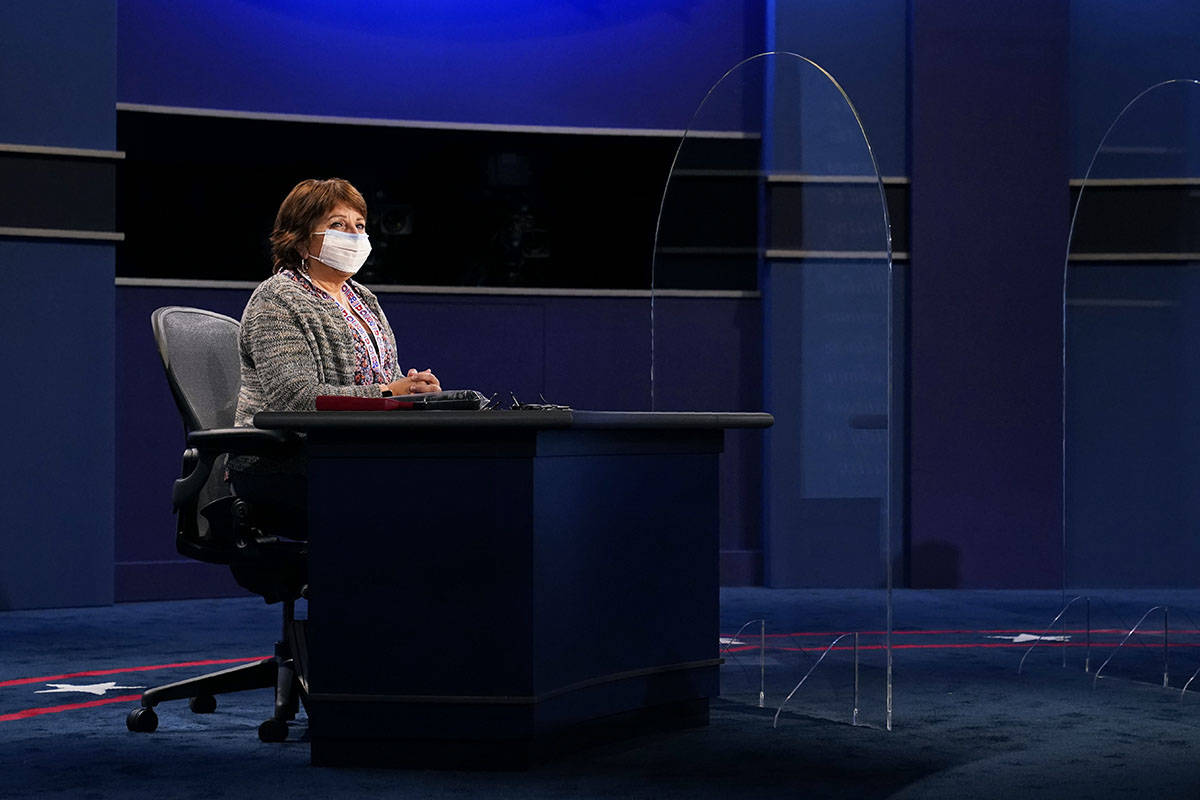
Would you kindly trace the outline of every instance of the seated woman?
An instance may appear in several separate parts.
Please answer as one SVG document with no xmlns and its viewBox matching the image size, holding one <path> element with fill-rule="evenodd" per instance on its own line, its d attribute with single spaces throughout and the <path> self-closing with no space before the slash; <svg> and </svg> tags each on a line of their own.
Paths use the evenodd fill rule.
<svg viewBox="0 0 1200 800">
<path fill-rule="evenodd" d="M 274 274 L 255 289 L 243 313 L 240 335 L 241 383 L 234 425 L 251 426 L 256 411 L 315 411 L 315 397 L 322 395 L 381 397 L 440 391 L 439 381 L 430 370 L 400 370 L 394 334 L 374 294 L 352 279 L 371 252 L 365 228 L 366 204 L 362 194 L 344 179 L 309 180 L 298 183 L 281 203 L 271 237 Z M 284 522 L 303 531 L 306 519 L 307 487 L 302 460 L 243 456 L 229 460 L 229 479 L 237 496 L 274 507 L 285 516 Z"/>
</svg>

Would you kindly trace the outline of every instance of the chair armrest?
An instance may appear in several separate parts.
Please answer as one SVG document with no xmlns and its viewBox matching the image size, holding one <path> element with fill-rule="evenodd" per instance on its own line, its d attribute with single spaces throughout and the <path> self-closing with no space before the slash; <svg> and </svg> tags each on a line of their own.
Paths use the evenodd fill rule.
<svg viewBox="0 0 1200 800">
<path fill-rule="evenodd" d="M 301 440 L 296 434 L 284 431 L 266 430 L 248 427 L 212 429 L 194 431 L 188 434 L 187 444 L 200 450 L 235 455 L 287 455 Z"/>
<path fill-rule="evenodd" d="M 282 456 L 294 453 L 301 441 L 299 435 L 289 432 L 244 427 L 192 431 L 187 437 L 189 448 L 184 455 L 184 475 L 174 482 L 172 493 L 173 508 L 177 512 L 190 502 L 194 502 L 210 475 L 215 461 L 221 454 Z"/>
</svg>

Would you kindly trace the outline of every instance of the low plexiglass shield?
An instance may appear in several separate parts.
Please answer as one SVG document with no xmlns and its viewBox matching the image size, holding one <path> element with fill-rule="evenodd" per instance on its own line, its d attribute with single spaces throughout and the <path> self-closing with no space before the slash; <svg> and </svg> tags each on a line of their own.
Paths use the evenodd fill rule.
<svg viewBox="0 0 1200 800">
<path fill-rule="evenodd" d="M 884 183 L 856 109 L 835 78 L 815 62 L 793 53 L 765 53 L 730 68 L 701 101 L 679 145 L 663 194 L 654 251 L 651 300 L 651 406 L 656 410 L 770 411 L 776 423 L 768 432 L 728 432 L 722 463 L 721 528 L 723 697 L 726 702 L 767 711 L 763 719 L 782 728 L 799 715 L 891 728 L 891 589 L 899 509 L 891 500 L 892 249 Z"/>
<path fill-rule="evenodd" d="M 1064 271 L 1064 445 L 1063 592 L 1059 609 L 1046 617 L 1055 641 L 1043 642 L 1024 659 L 1024 670 L 1053 665 L 1083 671 L 1096 686 L 1126 686 L 1133 681 L 1181 691 L 1200 667 L 1200 604 L 1195 565 L 1200 562 L 1200 486 L 1195 470 L 1200 461 L 1200 202 L 1200 81 L 1170 80 L 1146 88 L 1119 110 L 1094 152 L 1081 154 L 1074 166 L 1072 227 Z"/>
</svg>

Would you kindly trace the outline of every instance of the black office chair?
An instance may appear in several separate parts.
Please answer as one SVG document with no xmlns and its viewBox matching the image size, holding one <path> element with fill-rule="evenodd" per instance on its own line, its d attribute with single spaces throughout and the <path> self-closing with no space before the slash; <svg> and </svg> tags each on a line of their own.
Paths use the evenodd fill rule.
<svg viewBox="0 0 1200 800">
<path fill-rule="evenodd" d="M 187 444 L 180 478 L 174 482 L 172 498 L 177 517 L 176 549 L 183 555 L 209 563 L 228 565 L 238 583 L 271 603 L 283 603 L 283 632 L 273 657 L 147 690 L 127 718 L 127 727 L 134 732 L 153 732 L 159 723 L 154 708 L 161 701 L 188 698 L 192 712 L 211 713 L 216 707 L 215 695 L 275 686 L 275 713 L 258 727 L 262 741 L 283 741 L 307 691 L 304 664 L 304 623 L 294 619 L 295 600 L 304 595 L 307 579 L 307 545 L 280 529 L 269 508 L 256 507 L 232 495 L 222 476 L 227 455 L 289 455 L 299 446 L 295 436 L 273 431 L 233 427 L 240 377 L 238 342 L 239 323 L 230 317 L 195 308 L 165 307 L 152 312 L 152 328 L 175 402 L 183 419 Z"/>
</svg>

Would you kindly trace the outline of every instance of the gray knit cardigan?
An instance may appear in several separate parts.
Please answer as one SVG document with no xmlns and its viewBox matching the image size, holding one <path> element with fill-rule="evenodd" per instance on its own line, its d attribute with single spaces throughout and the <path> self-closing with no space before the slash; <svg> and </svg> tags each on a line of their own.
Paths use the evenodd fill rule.
<svg viewBox="0 0 1200 800">
<path fill-rule="evenodd" d="M 382 397 L 383 384 L 354 385 L 356 362 L 353 336 L 337 304 L 327 297 L 317 296 L 288 275 L 276 274 L 259 285 L 253 293 L 243 313 L 239 341 L 241 365 L 241 383 L 235 417 L 235 426 L 252 426 L 254 413 L 262 410 L 283 411 L 313 411 L 317 395 L 350 395 L 364 397 Z M 303 469 L 300 463 L 270 461 L 253 457 L 231 459 L 230 467 L 248 471 L 290 472 Z M 357 282 L 350 281 L 350 286 L 380 321 L 384 335 L 395 346 L 394 335 L 375 295 Z M 389 382 L 404 376 L 398 365 L 388 377 Z"/>
</svg>

